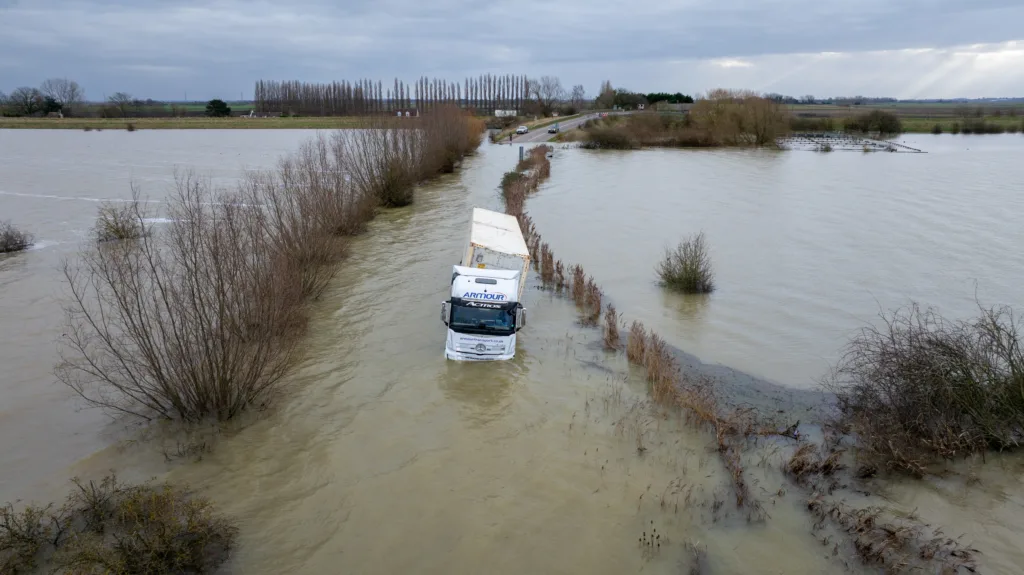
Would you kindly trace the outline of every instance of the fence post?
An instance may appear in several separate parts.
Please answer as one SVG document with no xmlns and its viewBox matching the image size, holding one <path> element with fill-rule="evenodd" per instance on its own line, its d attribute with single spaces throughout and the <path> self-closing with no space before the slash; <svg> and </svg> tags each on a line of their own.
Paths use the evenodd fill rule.
<svg viewBox="0 0 1024 575">
<path fill-rule="evenodd" d="M 524 146 L 520 146 L 519 149 L 519 160 L 521 163 L 524 159 Z"/>
</svg>

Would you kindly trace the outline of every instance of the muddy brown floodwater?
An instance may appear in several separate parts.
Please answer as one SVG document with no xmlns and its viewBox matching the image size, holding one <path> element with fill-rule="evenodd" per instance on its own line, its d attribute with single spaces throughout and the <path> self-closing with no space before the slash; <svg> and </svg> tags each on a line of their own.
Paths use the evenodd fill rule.
<svg viewBox="0 0 1024 575">
<path fill-rule="evenodd" d="M 60 327 L 58 262 L 77 247 L 96 210 L 86 198 L 128 197 L 127 178 L 133 174 L 155 198 L 169 181 L 172 164 L 190 165 L 230 182 L 244 165 L 270 167 L 278 155 L 294 149 L 309 132 L 0 133 L 0 217 L 34 229 L 40 248 L 0 261 L 0 365 L 0 499 L 52 497 L 71 475 L 95 476 L 113 468 L 129 479 L 160 475 L 198 488 L 241 522 L 240 546 L 225 570 L 231 573 L 685 573 L 691 543 L 707 549 L 707 560 L 715 573 L 833 573 L 842 567 L 811 534 L 802 495 L 777 473 L 782 453 L 769 442 L 747 455 L 748 478 L 772 518 L 750 525 L 732 506 L 712 439 L 648 405 L 644 385 L 620 357 L 600 350 L 597 331 L 578 327 L 573 305 L 530 282 L 525 301 L 531 313 L 515 360 L 497 364 L 459 364 L 443 360 L 444 330 L 437 314 L 465 236 L 471 206 L 501 209 L 496 184 L 516 162 L 517 148 L 485 144 L 460 172 L 420 189 L 415 205 L 382 214 L 352 246 L 352 255 L 314 310 L 305 356 L 272 408 L 221 431 L 201 458 L 172 456 L 178 441 L 196 444 L 210 432 L 198 429 L 188 439 L 159 427 L 143 431 L 82 410 L 51 376 Z M 1024 139 L 972 138 L 969 153 L 952 136 L 924 140 L 916 145 L 945 158 L 923 167 L 919 156 L 659 151 L 611 154 L 559 149 L 553 160 L 552 178 L 526 206 L 557 254 L 587 267 L 627 319 L 640 318 L 685 352 L 803 388 L 842 344 L 843 332 L 878 309 L 872 294 L 913 297 L 960 312 L 968 280 L 977 278 L 983 299 L 1019 305 L 1021 280 L 1021 198 L 1008 191 L 1024 176 L 1018 161 Z M 1009 574 L 1024 561 L 1021 459 L 1010 455 L 973 464 L 978 484 L 956 472 L 941 480 L 884 482 L 873 502 L 917 513 L 981 548 L 983 571 Z M 653 287 L 652 267 L 663 245 L 698 225 L 709 231 L 722 289 L 708 300 L 671 299 Z M 59 172 L 31 160 L 33 149 L 65 150 L 80 160 Z"/>
</svg>

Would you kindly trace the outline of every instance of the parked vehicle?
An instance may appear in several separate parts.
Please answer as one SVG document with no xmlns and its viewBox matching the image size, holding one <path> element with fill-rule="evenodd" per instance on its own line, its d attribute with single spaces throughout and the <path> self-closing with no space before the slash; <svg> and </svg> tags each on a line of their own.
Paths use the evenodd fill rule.
<svg viewBox="0 0 1024 575">
<path fill-rule="evenodd" d="M 445 358 L 453 360 L 507 360 L 515 357 L 516 335 L 526 325 L 526 310 L 521 301 L 530 264 L 529 251 L 515 217 L 474 207 L 469 240 L 461 264 L 454 266 L 449 300 L 442 302 L 441 318 L 447 327 Z"/>
<path fill-rule="evenodd" d="M 525 134 L 529 131 L 528 127 L 524 125 L 521 125 L 517 128 L 516 133 L 519 134 Z"/>
</svg>

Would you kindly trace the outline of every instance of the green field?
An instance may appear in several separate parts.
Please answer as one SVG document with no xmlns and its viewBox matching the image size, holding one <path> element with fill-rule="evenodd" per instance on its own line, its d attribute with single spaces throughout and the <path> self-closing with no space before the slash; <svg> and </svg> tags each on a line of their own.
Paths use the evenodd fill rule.
<svg viewBox="0 0 1024 575">
<path fill-rule="evenodd" d="M 936 126 L 944 133 L 955 131 L 956 128 L 966 126 L 983 121 L 988 125 L 1010 132 L 1024 131 L 1024 103 L 987 103 L 983 105 L 952 103 L 894 103 L 881 105 L 840 106 L 834 105 L 809 104 L 789 105 L 788 109 L 793 116 L 799 118 L 833 118 L 840 129 L 842 120 L 875 110 L 890 112 L 897 115 L 901 120 L 905 133 L 926 133 L 935 131 Z"/>
</svg>

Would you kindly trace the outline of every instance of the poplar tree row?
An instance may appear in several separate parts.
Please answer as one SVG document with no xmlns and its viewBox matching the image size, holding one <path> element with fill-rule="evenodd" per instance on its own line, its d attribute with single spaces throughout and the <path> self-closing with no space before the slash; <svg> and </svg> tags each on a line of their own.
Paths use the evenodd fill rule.
<svg viewBox="0 0 1024 575">
<path fill-rule="evenodd" d="M 254 92 L 255 108 L 258 113 L 277 113 L 308 116 L 331 116 L 383 114 L 394 115 L 400 111 L 416 110 L 424 114 L 440 104 L 451 104 L 483 114 L 492 115 L 496 109 L 522 109 L 523 103 L 530 98 L 530 81 L 524 76 L 509 75 L 497 76 L 488 74 L 473 78 L 466 78 L 463 83 L 451 82 L 442 79 L 421 77 L 410 85 L 396 78 L 391 86 L 386 86 L 379 80 L 338 81 L 329 83 L 311 83 L 296 81 L 257 80 Z"/>
</svg>

